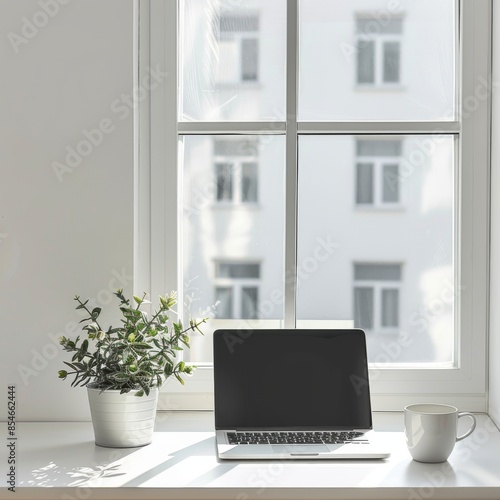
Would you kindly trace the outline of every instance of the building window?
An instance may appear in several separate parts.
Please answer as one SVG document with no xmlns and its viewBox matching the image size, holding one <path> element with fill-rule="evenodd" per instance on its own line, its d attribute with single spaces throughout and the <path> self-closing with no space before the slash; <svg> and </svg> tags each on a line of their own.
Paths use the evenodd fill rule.
<svg viewBox="0 0 500 500">
<path fill-rule="evenodd" d="M 221 203 L 244 204 L 257 203 L 258 199 L 258 166 L 257 157 L 258 145 L 257 140 L 240 140 L 214 139 L 214 157 L 216 184 L 216 202 Z"/>
<path fill-rule="evenodd" d="M 215 298 L 216 310 L 215 314 L 217 319 L 256 319 L 259 292 L 260 272 L 260 263 L 232 262 L 227 262 L 221 261 L 216 263 L 215 268 Z"/>
<path fill-rule="evenodd" d="M 359 263 L 354 265 L 354 309 L 353 313 L 355 327 L 361 328 L 370 333 L 378 333 L 397 332 L 400 325 L 399 312 L 402 273 L 400 264 L 383 264 Z"/>
<path fill-rule="evenodd" d="M 399 206 L 401 202 L 400 169 L 400 164 L 402 152 L 402 140 L 356 139 L 356 178 L 355 199 L 357 205 L 362 206 L 382 207 Z"/>
<path fill-rule="evenodd" d="M 357 83 L 361 85 L 369 85 L 380 86 L 401 83 L 401 43 L 403 22 L 402 18 L 395 17 L 388 19 L 382 19 L 371 16 L 358 15 L 356 19 L 357 59 Z"/>
<path fill-rule="evenodd" d="M 259 77 L 259 42 L 258 38 L 259 28 L 259 17 L 256 15 L 228 15 L 222 14 L 215 24 L 219 27 L 219 56 L 221 63 L 219 67 L 219 83 L 257 82 Z"/>
</svg>

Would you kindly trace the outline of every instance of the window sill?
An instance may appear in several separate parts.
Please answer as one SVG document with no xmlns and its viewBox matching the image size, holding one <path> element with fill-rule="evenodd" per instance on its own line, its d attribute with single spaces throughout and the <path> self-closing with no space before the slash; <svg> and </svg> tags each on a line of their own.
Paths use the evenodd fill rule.
<svg viewBox="0 0 500 500">
<path fill-rule="evenodd" d="M 448 462 L 441 464 L 423 464 L 412 461 L 405 445 L 401 413 L 374 413 L 375 429 L 385 433 L 392 452 L 390 459 L 369 461 L 250 461 L 246 462 L 218 461 L 215 454 L 212 412 L 162 412 L 158 414 L 153 444 L 140 448 L 118 449 L 95 447 L 91 422 L 18 423 L 16 495 L 24 499 L 80 498 L 105 499 L 116 498 L 118 488 L 120 499 L 188 498 L 193 499 L 274 499 L 281 498 L 306 499 L 335 499 L 421 499 L 425 498 L 484 499 L 500 498 L 500 477 L 497 472 L 500 453 L 500 433 L 486 415 L 478 415 L 478 426 L 472 436 L 458 443 Z M 2 435 L 8 435 L 5 422 Z"/>
</svg>

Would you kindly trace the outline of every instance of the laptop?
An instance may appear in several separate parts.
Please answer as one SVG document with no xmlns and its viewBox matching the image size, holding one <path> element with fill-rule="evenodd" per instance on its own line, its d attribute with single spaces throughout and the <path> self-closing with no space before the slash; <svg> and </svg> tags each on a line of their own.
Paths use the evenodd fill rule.
<svg viewBox="0 0 500 500">
<path fill-rule="evenodd" d="M 390 456 L 379 435 L 373 432 L 365 335 L 361 329 L 333 330 L 255 330 L 219 329 L 214 332 L 214 376 L 215 422 L 218 457 L 224 459 L 380 459 Z"/>
</svg>

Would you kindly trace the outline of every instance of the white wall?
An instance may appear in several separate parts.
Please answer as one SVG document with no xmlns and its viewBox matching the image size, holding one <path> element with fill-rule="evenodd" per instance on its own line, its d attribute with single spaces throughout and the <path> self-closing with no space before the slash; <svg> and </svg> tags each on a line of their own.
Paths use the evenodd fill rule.
<svg viewBox="0 0 500 500">
<path fill-rule="evenodd" d="M 494 194 L 499 187 L 500 179 L 500 144 L 496 139 L 500 131 L 500 95 L 493 93 L 492 154 L 491 179 L 492 192 L 491 201 L 491 259 L 490 310 L 489 379 L 489 404 L 490 414 L 494 419 L 496 424 L 500 426 L 500 310 L 498 306 L 500 299 L 500 203 L 499 196 Z M 497 83 L 500 79 L 500 9 L 498 4 L 494 2 L 493 21 L 493 81 Z"/>
<path fill-rule="evenodd" d="M 80 420 L 89 418 L 85 389 L 71 389 L 69 383 L 58 380 L 57 373 L 66 358 L 54 341 L 80 319 L 74 309 L 73 296 L 96 297 L 102 306 L 110 300 L 110 290 L 132 284 L 133 246 L 133 126 L 131 114 L 123 106 L 119 113 L 110 108 L 115 100 L 132 91 L 132 59 L 133 53 L 132 0 L 92 0 L 22 1 L 0 0 L 0 59 L 3 63 L 0 90 L 0 331 L 1 338 L 0 359 L 2 388 L 10 384 L 17 385 L 18 420 Z M 66 164 L 67 145 L 87 155 L 75 168 L 56 174 L 52 163 Z M 98 145 L 85 149 L 83 130 L 92 131 L 105 119 L 108 133 L 93 138 Z M 0 418 L 6 419 L 6 404 L 1 404 Z"/>
</svg>

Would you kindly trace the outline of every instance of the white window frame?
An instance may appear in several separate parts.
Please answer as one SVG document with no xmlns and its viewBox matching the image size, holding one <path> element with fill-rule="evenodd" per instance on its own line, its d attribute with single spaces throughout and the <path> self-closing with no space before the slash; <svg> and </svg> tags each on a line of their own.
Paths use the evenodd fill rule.
<svg viewBox="0 0 500 500">
<path fill-rule="evenodd" d="M 150 290 L 153 296 L 180 287 L 179 271 L 182 267 L 177 218 L 170 215 L 177 211 L 180 180 L 177 161 L 178 134 L 269 134 L 286 135 L 285 210 L 285 271 L 289 277 L 297 268 L 297 145 L 299 135 L 318 134 L 452 134 L 456 143 L 455 232 L 458 236 L 455 252 L 457 290 L 456 311 L 457 334 L 453 363 L 447 365 L 371 366 L 370 372 L 373 410 L 400 411 L 406 404 L 423 401 L 448 403 L 482 413 L 488 408 L 486 395 L 489 237 L 489 172 L 491 63 L 491 0 L 459 0 L 458 19 L 461 30 L 456 43 L 458 72 L 457 93 L 457 116 L 452 121 L 414 122 L 383 121 L 357 122 L 297 122 L 297 84 L 298 62 L 297 44 L 298 20 L 298 0 L 287 0 L 286 122 L 177 122 L 177 0 L 134 0 L 137 14 L 137 64 L 135 77 L 138 86 L 147 76 L 149 67 L 160 66 L 166 73 L 164 84 L 150 92 L 149 98 L 141 101 L 135 112 L 136 147 L 134 288 L 138 291 Z M 164 389 L 168 397 L 160 398 L 160 408 L 209 409 L 213 407 L 212 367 L 200 367 L 185 387 L 169 382 Z M 295 279 L 288 279 L 285 285 L 284 327 L 291 328 L 296 326 Z"/>
</svg>

